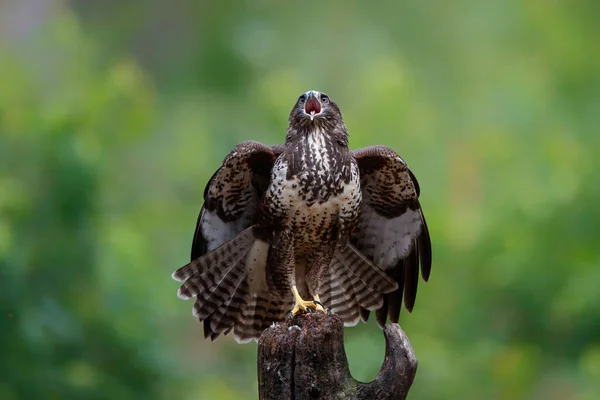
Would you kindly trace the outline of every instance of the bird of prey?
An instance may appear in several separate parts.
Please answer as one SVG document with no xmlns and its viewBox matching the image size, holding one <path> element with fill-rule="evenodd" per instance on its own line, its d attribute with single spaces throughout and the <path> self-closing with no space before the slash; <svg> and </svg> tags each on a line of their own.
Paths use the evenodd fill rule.
<svg viewBox="0 0 600 400">
<path fill-rule="evenodd" d="M 388 320 L 397 323 L 403 296 L 406 309 L 411 312 L 415 301 L 420 264 L 422 279 L 428 280 L 431 267 L 431 247 L 429 234 L 419 201 L 420 188 L 415 177 L 406 164 L 392 149 L 382 146 L 372 146 L 353 151 L 349 150 L 348 133 L 337 104 L 321 91 L 308 91 L 299 97 L 291 112 L 284 145 L 269 146 L 253 141 L 241 143 L 231 151 L 209 181 L 204 192 L 204 204 L 200 212 L 193 241 L 190 262 L 173 273 L 173 278 L 183 283 L 177 293 L 183 299 L 196 298 L 192 313 L 203 322 L 205 337 L 215 340 L 219 335 L 233 333 L 237 342 L 244 343 L 257 338 L 269 326 L 299 312 L 329 310 L 341 317 L 347 327 L 366 320 L 373 309 L 380 327 Z"/>
</svg>

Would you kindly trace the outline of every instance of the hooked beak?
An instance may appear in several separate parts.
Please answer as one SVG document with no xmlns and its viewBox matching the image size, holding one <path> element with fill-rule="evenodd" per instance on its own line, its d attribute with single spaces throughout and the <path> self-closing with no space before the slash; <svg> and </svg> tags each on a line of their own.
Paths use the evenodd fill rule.
<svg viewBox="0 0 600 400">
<path fill-rule="evenodd" d="M 315 116 L 320 113 L 322 109 L 320 101 L 317 98 L 314 94 L 312 91 L 308 93 L 308 97 L 304 106 L 304 111 L 306 114 L 310 116 L 311 121 L 314 120 Z"/>
</svg>

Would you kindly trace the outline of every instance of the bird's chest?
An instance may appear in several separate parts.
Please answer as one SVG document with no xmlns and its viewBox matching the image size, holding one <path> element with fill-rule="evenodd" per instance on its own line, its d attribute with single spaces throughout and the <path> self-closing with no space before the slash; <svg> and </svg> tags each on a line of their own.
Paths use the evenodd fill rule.
<svg viewBox="0 0 600 400">
<path fill-rule="evenodd" d="M 318 242 L 325 236 L 345 229 L 346 225 L 351 224 L 358 218 L 361 196 L 358 169 L 347 148 L 338 148 L 335 143 L 328 143 L 326 138 L 309 137 L 304 141 L 297 144 L 289 157 L 281 156 L 274 165 L 271 183 L 266 195 L 271 198 L 272 212 L 280 217 L 283 224 L 293 230 L 300 241 L 305 243 Z"/>
<path fill-rule="evenodd" d="M 286 158 L 286 181 L 291 188 L 296 190 L 296 198 L 309 205 L 317 203 L 324 205 L 330 201 L 335 202 L 335 198 L 342 194 L 346 185 L 350 184 L 351 172 L 351 157 L 348 149 L 339 145 L 336 141 L 324 133 L 314 132 L 305 136 L 294 145 Z"/>
</svg>

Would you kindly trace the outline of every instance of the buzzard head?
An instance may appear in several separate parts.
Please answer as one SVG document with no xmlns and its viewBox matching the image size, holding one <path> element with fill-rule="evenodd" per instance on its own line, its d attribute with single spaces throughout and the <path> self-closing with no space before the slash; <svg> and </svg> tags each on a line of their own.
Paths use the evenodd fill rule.
<svg viewBox="0 0 600 400">
<path fill-rule="evenodd" d="M 303 128 L 325 128 L 329 127 L 332 128 L 338 126 L 343 125 L 341 113 L 336 103 L 331 100 L 327 94 L 317 91 L 311 90 L 303 94 L 299 97 L 290 114 L 290 126 L 300 130 Z"/>
</svg>

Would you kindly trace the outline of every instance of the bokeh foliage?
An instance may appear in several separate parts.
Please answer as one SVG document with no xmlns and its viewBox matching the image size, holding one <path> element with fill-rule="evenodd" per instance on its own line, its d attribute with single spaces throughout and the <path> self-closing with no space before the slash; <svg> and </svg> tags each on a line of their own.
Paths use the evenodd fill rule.
<svg viewBox="0 0 600 400">
<path fill-rule="evenodd" d="M 205 183 L 231 146 L 249 138 L 271 144 L 282 141 L 290 107 L 301 92 L 311 88 L 328 92 L 341 106 L 354 148 L 379 143 L 396 148 L 418 176 L 434 245 L 434 264 L 430 283 L 421 285 L 414 313 L 400 317 L 420 361 L 411 399 L 597 399 L 600 395 L 600 185 L 598 178 L 600 142 L 600 7 L 595 1 L 539 1 L 371 2 L 346 1 L 287 3 L 263 0 L 215 2 L 104 1 L 10 1 L 0 4 L 0 399 L 143 398 L 225 399 L 256 398 L 256 344 L 240 346 L 228 337 L 211 344 L 202 338 L 200 325 L 190 316 L 191 304 L 178 301 L 170 272 L 186 262 Z M 373 379 L 383 359 L 383 337 L 373 321 L 345 331 L 352 373 L 361 380 Z"/>
</svg>

